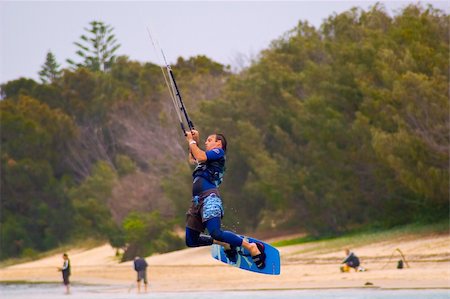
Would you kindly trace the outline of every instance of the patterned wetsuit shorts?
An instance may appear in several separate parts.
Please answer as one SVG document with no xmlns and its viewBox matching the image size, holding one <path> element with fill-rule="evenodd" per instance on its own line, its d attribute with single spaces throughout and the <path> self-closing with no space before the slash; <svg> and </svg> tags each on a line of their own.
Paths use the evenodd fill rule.
<svg viewBox="0 0 450 299">
<path fill-rule="evenodd" d="M 222 201 L 218 194 L 217 190 L 211 189 L 213 190 L 208 190 L 199 195 L 193 198 L 191 206 L 186 214 L 186 226 L 192 229 L 200 232 L 204 232 L 205 228 L 204 222 L 216 217 L 222 218 L 224 214 L 223 206 L 222 205 Z"/>
</svg>

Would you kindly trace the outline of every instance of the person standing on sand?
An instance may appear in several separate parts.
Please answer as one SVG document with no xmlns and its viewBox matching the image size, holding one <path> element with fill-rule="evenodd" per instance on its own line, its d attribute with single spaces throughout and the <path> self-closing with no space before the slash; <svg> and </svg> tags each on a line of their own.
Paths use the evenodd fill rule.
<svg viewBox="0 0 450 299">
<path fill-rule="evenodd" d="M 189 247 L 208 246 L 214 243 L 221 245 L 225 248 L 225 253 L 230 261 L 236 262 L 237 258 L 237 252 L 236 247 L 242 246 L 249 251 L 256 266 L 260 269 L 264 269 L 266 256 L 264 250 L 264 245 L 261 243 L 250 243 L 240 236 L 232 232 L 221 230 L 221 220 L 224 214 L 222 203 L 218 190 L 219 185 L 221 184 L 225 169 L 225 155 L 227 147 L 227 142 L 223 134 L 212 134 L 208 136 L 205 142 L 205 151 L 199 148 L 199 132 L 195 130 L 185 132 L 189 148 L 189 162 L 192 164 L 197 164 L 193 173 L 192 203 L 187 213 L 186 224 L 186 245 Z M 210 235 L 202 234 L 206 228 Z"/>
<path fill-rule="evenodd" d="M 62 267 L 58 267 L 58 271 L 60 271 L 62 272 L 63 284 L 65 285 L 66 289 L 66 294 L 70 294 L 70 286 L 69 277 L 71 274 L 71 270 L 70 261 L 68 257 L 67 253 L 64 253 L 62 257 L 64 261 Z"/>
<path fill-rule="evenodd" d="M 137 290 L 139 294 L 140 292 L 140 283 L 142 279 L 144 282 L 144 291 L 147 292 L 147 287 L 148 283 L 147 278 L 147 269 L 148 265 L 145 259 L 138 256 L 136 256 L 134 260 L 134 268 L 137 273 Z"/>
</svg>

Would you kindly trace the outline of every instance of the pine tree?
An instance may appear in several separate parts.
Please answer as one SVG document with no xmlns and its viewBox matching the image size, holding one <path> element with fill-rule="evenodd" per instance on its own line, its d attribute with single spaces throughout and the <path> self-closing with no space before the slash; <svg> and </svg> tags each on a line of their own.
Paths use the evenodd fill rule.
<svg viewBox="0 0 450 299">
<path fill-rule="evenodd" d="M 115 59 L 114 53 L 120 46 L 120 44 L 116 44 L 117 40 L 112 32 L 113 28 L 109 25 L 105 25 L 102 21 L 91 21 L 91 29 L 84 28 L 90 37 L 84 34 L 80 36 L 81 42 L 73 42 L 80 49 L 75 53 L 82 58 L 84 62 L 77 63 L 70 59 L 66 60 L 73 68 L 86 67 L 94 71 L 107 71 L 111 66 Z"/>
<path fill-rule="evenodd" d="M 45 62 L 42 66 L 42 70 L 38 73 L 42 82 L 46 83 L 52 82 L 61 75 L 61 70 L 59 70 L 60 65 L 58 64 L 54 55 L 51 51 L 48 51 Z"/>
</svg>

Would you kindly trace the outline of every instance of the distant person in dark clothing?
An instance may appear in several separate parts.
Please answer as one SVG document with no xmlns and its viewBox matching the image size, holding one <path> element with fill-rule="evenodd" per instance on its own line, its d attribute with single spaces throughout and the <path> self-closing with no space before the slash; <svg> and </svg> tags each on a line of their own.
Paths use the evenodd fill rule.
<svg viewBox="0 0 450 299">
<path fill-rule="evenodd" d="M 140 292 L 140 283 L 142 279 L 144 282 L 144 289 L 146 293 L 147 291 L 147 283 L 148 285 L 147 276 L 147 269 L 148 265 L 144 258 L 139 258 L 141 257 L 136 256 L 134 260 L 134 268 L 137 273 L 137 289 L 139 294 Z"/>
<path fill-rule="evenodd" d="M 67 254 L 65 252 L 62 257 L 63 257 L 64 262 L 63 263 L 63 267 L 58 268 L 58 270 L 62 272 L 63 282 L 66 288 L 66 294 L 70 294 L 70 286 L 69 277 L 71 274 L 71 270 L 70 261 Z"/>
<path fill-rule="evenodd" d="M 346 257 L 343 261 L 342 263 L 345 264 L 345 265 L 341 267 L 341 272 L 349 272 L 350 268 L 354 268 L 356 272 L 357 271 L 362 272 L 366 270 L 364 268 L 360 266 L 360 261 L 358 257 L 352 252 L 348 249 L 345 250 Z"/>
</svg>

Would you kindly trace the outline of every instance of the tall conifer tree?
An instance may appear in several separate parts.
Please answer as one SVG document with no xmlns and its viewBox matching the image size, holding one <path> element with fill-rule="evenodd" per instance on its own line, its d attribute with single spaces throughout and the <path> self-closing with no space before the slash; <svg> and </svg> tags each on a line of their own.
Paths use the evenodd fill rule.
<svg viewBox="0 0 450 299">
<path fill-rule="evenodd" d="M 75 68 L 82 67 L 86 67 L 94 71 L 107 71 L 111 66 L 115 59 L 115 55 L 114 54 L 120 46 L 117 41 L 113 32 L 114 28 L 99 21 L 90 21 L 91 29 L 85 28 L 83 29 L 88 33 L 80 36 L 81 42 L 73 42 L 80 49 L 75 53 L 82 58 L 84 62 L 77 63 L 70 59 L 66 61 Z"/>
<path fill-rule="evenodd" d="M 45 83 L 53 82 L 56 78 L 60 76 L 61 73 L 60 66 L 57 62 L 55 57 L 53 53 L 49 50 L 46 56 L 46 60 L 44 64 L 42 66 L 42 70 L 38 73 L 42 82 Z"/>
</svg>

